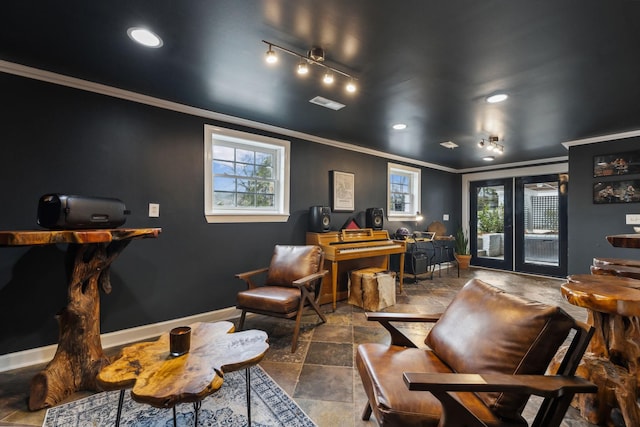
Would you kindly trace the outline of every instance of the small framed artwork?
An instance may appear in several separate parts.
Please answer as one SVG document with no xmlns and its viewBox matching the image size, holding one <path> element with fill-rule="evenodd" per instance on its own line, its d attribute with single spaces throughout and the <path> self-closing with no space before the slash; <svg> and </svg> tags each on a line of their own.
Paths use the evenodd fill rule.
<svg viewBox="0 0 640 427">
<path fill-rule="evenodd" d="M 355 199 L 354 195 L 355 191 L 355 174 L 353 173 L 337 171 L 331 171 L 331 175 L 332 209 L 335 212 L 353 212 L 355 209 Z"/>
<path fill-rule="evenodd" d="M 593 185 L 593 203 L 598 204 L 625 203 L 629 203 L 640 202 L 640 180 L 622 180 L 618 181 L 597 182 Z"/>
<path fill-rule="evenodd" d="M 593 177 L 628 175 L 640 173 L 640 151 L 635 151 L 631 152 L 619 153 L 614 154 L 594 156 L 593 161 Z"/>
</svg>

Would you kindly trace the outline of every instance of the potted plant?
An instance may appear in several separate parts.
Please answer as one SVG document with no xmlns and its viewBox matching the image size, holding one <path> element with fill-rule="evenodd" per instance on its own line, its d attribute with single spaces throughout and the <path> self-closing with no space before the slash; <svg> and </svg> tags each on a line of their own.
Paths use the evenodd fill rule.
<svg viewBox="0 0 640 427">
<path fill-rule="evenodd" d="M 459 228 L 456 233 L 455 238 L 455 253 L 454 255 L 458 264 L 461 269 L 468 269 L 470 260 L 471 257 L 469 247 L 469 240 L 465 232 L 462 228 Z"/>
</svg>

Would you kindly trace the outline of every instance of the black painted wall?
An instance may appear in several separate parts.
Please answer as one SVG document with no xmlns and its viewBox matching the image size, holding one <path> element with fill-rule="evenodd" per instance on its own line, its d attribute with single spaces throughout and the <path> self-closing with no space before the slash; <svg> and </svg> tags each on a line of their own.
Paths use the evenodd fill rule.
<svg viewBox="0 0 640 427">
<path fill-rule="evenodd" d="M 120 198 L 132 212 L 124 227 L 163 227 L 159 238 L 133 241 L 111 267 L 113 292 L 102 296 L 101 319 L 104 333 L 234 306 L 236 293 L 242 286 L 233 274 L 268 265 L 274 244 L 304 244 L 310 205 L 329 205 L 329 170 L 353 171 L 356 176 L 356 213 L 363 224 L 363 211 L 369 207 L 384 207 L 386 203 L 386 159 L 276 135 L 292 142 L 291 179 L 291 216 L 287 223 L 206 224 L 203 211 L 203 129 L 205 122 L 257 133 L 261 132 L 60 86 L 0 73 L 1 112 L 0 118 L 2 163 L 0 170 L 0 230 L 38 229 L 36 222 L 37 201 L 42 194 L 54 192 Z M 54 315 L 66 302 L 66 281 L 64 267 L 64 245 L 38 247 L 0 248 L 0 338 L 0 355 L 55 343 L 58 331 Z M 423 168 L 422 177 L 424 225 L 449 213 L 448 231 L 452 233 L 460 222 L 460 175 Z M 147 218 L 149 202 L 160 203 L 160 218 Z M 332 214 L 332 228 L 338 229 L 351 214 Z M 414 230 L 415 223 L 395 223 L 384 223 L 391 233 L 404 224 Z"/>
<path fill-rule="evenodd" d="M 634 233 L 632 225 L 626 225 L 626 214 L 640 214 L 640 203 L 593 204 L 593 185 L 598 182 L 633 179 L 640 180 L 640 174 L 593 178 L 593 156 L 607 155 L 632 151 L 640 150 L 640 138 L 636 137 L 608 142 L 571 147 L 569 153 L 569 171 L 570 181 L 568 212 L 569 221 L 568 268 L 569 274 L 589 273 L 589 267 L 592 262 L 593 257 L 606 257 L 636 259 L 640 259 L 640 251 L 636 249 L 613 248 L 606 240 L 606 236 L 611 234 Z"/>
</svg>

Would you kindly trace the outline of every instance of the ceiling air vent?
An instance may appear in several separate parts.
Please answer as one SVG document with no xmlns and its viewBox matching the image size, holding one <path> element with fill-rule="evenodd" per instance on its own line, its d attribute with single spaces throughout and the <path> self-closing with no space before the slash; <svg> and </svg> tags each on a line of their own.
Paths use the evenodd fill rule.
<svg viewBox="0 0 640 427">
<path fill-rule="evenodd" d="M 317 105 L 337 111 L 345 107 L 345 105 L 340 103 L 320 96 L 317 96 L 310 100 L 309 101 L 309 102 Z"/>
<path fill-rule="evenodd" d="M 440 145 L 446 148 L 453 149 L 457 147 L 458 147 L 458 145 L 451 141 L 447 141 L 445 142 L 441 142 Z"/>
</svg>

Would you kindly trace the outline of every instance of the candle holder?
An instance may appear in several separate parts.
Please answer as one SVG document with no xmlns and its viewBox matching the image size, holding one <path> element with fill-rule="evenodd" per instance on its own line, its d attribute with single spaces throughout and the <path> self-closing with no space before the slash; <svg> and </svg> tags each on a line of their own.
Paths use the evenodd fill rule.
<svg viewBox="0 0 640 427">
<path fill-rule="evenodd" d="M 187 326 L 182 326 L 174 328 L 170 331 L 170 354 L 173 356 L 180 356 L 189 352 L 190 346 L 191 328 Z"/>
</svg>

